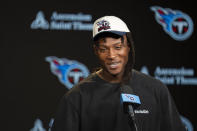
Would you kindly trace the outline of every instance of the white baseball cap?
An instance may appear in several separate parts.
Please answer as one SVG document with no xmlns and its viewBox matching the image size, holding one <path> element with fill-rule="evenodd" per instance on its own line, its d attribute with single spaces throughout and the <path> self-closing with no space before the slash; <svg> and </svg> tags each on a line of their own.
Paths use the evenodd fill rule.
<svg viewBox="0 0 197 131">
<path fill-rule="evenodd" d="M 95 37 L 104 32 L 110 32 L 121 36 L 125 34 L 127 33 L 125 32 L 130 32 L 130 31 L 127 26 L 126 23 L 119 18 L 115 16 L 105 16 L 103 17 L 102 17 L 96 20 L 93 25 L 93 39 L 95 39 Z"/>
</svg>

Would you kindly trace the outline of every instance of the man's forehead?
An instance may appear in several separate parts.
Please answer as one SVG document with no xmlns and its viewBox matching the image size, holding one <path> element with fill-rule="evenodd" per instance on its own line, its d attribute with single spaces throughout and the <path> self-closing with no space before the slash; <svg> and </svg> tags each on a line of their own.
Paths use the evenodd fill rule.
<svg viewBox="0 0 197 131">
<path fill-rule="evenodd" d="M 100 44 L 104 44 L 108 43 L 117 44 L 124 43 L 125 39 L 126 41 L 126 36 L 120 37 L 119 38 L 109 37 L 107 37 L 109 36 L 98 39 L 98 43 Z M 123 39 L 122 40 L 122 38 L 123 38 Z M 123 42 L 123 40 L 124 40 L 124 41 Z"/>
<path fill-rule="evenodd" d="M 110 43 L 114 43 L 121 42 L 121 38 L 116 38 L 108 37 L 104 37 L 106 38 L 102 38 L 97 41 L 101 44 Z"/>
</svg>

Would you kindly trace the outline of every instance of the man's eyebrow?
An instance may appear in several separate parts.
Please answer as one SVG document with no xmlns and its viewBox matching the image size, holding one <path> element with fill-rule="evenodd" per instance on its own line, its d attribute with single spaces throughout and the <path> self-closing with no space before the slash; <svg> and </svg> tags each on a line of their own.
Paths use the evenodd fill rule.
<svg viewBox="0 0 197 131">
<path fill-rule="evenodd" d="M 122 42 L 120 41 L 118 42 L 116 42 L 111 45 L 115 46 L 119 44 L 122 44 Z M 106 47 L 106 43 L 104 43 L 102 44 L 98 45 L 101 46 Z"/>
<path fill-rule="evenodd" d="M 105 44 L 101 44 L 98 46 L 106 47 L 106 45 Z"/>
<path fill-rule="evenodd" d="M 122 44 L 121 40 L 120 42 L 113 43 L 113 45 L 115 45 Z"/>
</svg>

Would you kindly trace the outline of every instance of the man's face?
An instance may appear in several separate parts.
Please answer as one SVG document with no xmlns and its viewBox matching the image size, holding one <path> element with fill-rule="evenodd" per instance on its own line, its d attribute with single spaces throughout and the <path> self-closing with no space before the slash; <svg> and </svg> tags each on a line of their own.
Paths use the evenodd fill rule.
<svg viewBox="0 0 197 131">
<path fill-rule="evenodd" d="M 122 75 L 124 71 L 125 65 L 127 64 L 128 60 L 128 56 L 130 49 L 127 44 L 127 40 L 125 34 L 124 37 L 124 42 L 121 41 L 121 38 L 115 39 L 117 38 L 107 37 L 105 39 L 101 39 L 97 42 L 99 42 L 98 47 L 95 46 L 95 52 L 99 59 L 102 66 L 104 70 L 105 71 L 112 75 L 117 75 L 121 74 Z"/>
</svg>

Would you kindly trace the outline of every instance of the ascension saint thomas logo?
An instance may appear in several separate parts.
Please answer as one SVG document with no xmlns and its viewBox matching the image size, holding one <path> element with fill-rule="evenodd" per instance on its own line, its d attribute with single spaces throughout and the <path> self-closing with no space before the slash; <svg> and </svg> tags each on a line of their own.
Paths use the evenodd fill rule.
<svg viewBox="0 0 197 131">
<path fill-rule="evenodd" d="M 32 22 L 31 27 L 33 29 L 40 29 L 38 28 L 43 29 L 49 29 L 49 24 L 47 20 L 46 20 L 43 12 L 41 11 L 39 11 L 36 16 L 35 20 Z"/>
</svg>

